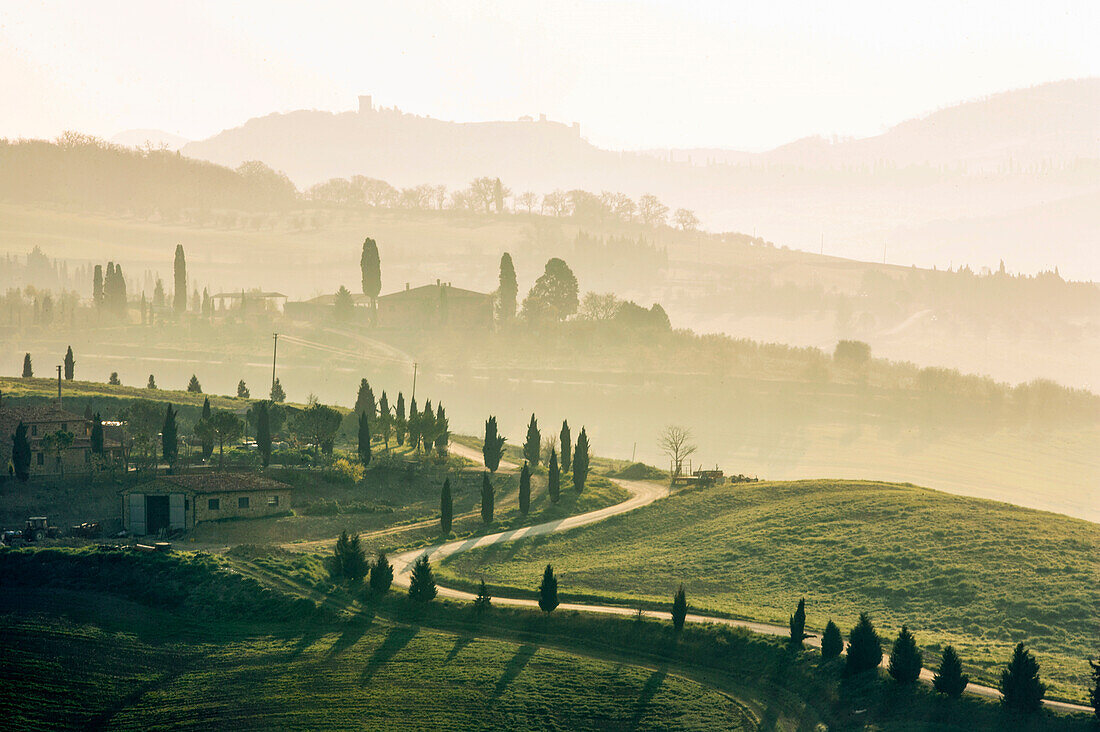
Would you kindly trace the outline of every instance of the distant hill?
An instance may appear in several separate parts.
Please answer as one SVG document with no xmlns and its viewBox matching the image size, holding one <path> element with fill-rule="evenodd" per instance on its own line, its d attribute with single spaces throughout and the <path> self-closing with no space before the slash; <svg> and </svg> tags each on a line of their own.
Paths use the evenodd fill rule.
<svg viewBox="0 0 1100 732">
<path fill-rule="evenodd" d="M 128 147 L 139 147 L 148 144 L 154 147 L 163 147 L 172 151 L 177 151 L 189 142 L 187 138 L 160 130 L 150 129 L 137 129 L 124 131 L 111 138 L 111 142 Z"/>
</svg>

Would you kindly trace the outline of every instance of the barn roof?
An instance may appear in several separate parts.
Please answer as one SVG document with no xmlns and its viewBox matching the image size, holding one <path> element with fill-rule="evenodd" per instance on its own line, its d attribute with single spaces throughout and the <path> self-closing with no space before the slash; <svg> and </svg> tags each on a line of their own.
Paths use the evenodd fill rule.
<svg viewBox="0 0 1100 732">
<path fill-rule="evenodd" d="M 438 301 L 441 291 L 445 290 L 448 298 L 490 298 L 490 294 L 455 287 L 446 282 L 426 285 L 415 288 L 401 290 L 384 295 L 379 298 L 380 302 L 403 300 L 430 300 L 434 302 Z"/>
<path fill-rule="evenodd" d="M 226 473 L 209 470 L 185 475 L 163 476 L 159 477 L 150 484 L 138 485 L 126 491 L 140 493 L 152 488 L 164 490 L 181 490 L 198 494 L 232 492 L 292 490 L 290 485 L 251 473 Z"/>
</svg>

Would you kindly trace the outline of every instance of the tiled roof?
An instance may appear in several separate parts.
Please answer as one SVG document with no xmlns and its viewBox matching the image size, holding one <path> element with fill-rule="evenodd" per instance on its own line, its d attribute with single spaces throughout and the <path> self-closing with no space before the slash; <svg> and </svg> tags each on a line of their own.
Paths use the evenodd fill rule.
<svg viewBox="0 0 1100 732">
<path fill-rule="evenodd" d="M 203 471 L 184 475 L 158 477 L 154 484 L 162 488 L 178 488 L 197 493 L 214 493 L 225 492 L 290 490 L 291 486 L 284 483 L 250 473 L 225 473 L 212 470 Z M 136 492 L 141 492 L 141 485 L 132 489 Z"/>
<path fill-rule="evenodd" d="M 401 290 L 381 296 L 380 301 L 390 301 L 400 299 L 427 299 L 438 300 L 442 291 L 446 290 L 446 296 L 450 298 L 482 298 L 487 299 L 492 297 L 488 294 L 455 287 L 448 284 L 431 284 L 414 288 Z"/>
<path fill-rule="evenodd" d="M 46 405 L 42 406 L 8 406 L 0 407 L 0 439 L 10 440 L 20 421 L 26 424 L 49 422 L 71 422 L 82 425 L 85 421 L 83 416 L 58 407 L 54 405 Z"/>
</svg>

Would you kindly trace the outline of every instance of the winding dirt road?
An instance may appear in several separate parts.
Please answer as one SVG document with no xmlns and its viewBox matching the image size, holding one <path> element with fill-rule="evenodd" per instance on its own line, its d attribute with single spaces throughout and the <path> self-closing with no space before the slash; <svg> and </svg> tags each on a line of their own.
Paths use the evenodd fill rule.
<svg viewBox="0 0 1100 732">
<path fill-rule="evenodd" d="M 648 505 L 669 494 L 667 487 L 650 482 L 612 479 L 631 493 L 631 497 L 622 503 L 563 519 L 507 531 L 434 545 L 398 554 L 390 558 L 394 568 L 394 584 L 408 588 L 413 563 L 422 556 L 426 556 L 436 563 L 451 555 L 481 547 L 564 531 L 586 525 Z M 688 614 L 686 622 L 720 624 L 745 628 L 753 632 L 782 637 L 790 635 L 788 627 L 743 620 Z M 627 607 L 576 603 L 561 603 L 559 609 L 619 616 L 634 616 L 639 610 Z M 492 602 L 497 605 L 538 608 L 537 600 L 494 596 Z M 1043 700 L 1044 705 L 1057 710 L 1092 713 L 1091 707 L 1052 700 Z M 999 699 L 1002 693 L 994 688 L 970 683 L 965 692 L 988 698 Z M 482 465 L 482 457 L 479 451 L 462 445 L 451 444 L 452 452 Z M 475 594 L 439 586 L 438 596 L 473 602 Z M 643 610 L 642 615 L 648 618 L 671 620 L 671 612 Z M 926 668 L 921 670 L 921 679 L 930 684 L 934 673 Z M 819 637 L 810 637 L 805 643 L 814 647 L 820 647 Z M 510 470 L 519 468 L 515 464 L 502 461 L 500 467 Z M 888 666 L 889 656 L 884 654 L 882 665 Z"/>
</svg>

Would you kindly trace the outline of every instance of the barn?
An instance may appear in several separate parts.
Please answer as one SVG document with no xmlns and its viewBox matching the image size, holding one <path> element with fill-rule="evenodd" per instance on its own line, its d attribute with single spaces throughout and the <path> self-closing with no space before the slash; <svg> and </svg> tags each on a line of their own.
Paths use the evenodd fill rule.
<svg viewBox="0 0 1100 732">
<path fill-rule="evenodd" d="M 291 503 L 291 487 L 283 483 L 250 473 L 225 473 L 206 471 L 201 473 L 160 477 L 150 482 L 140 484 L 122 491 L 122 514 L 124 528 L 133 535 L 145 536 L 192 529 L 199 523 L 231 518 L 258 518 L 284 513 L 289 510 Z"/>
</svg>

